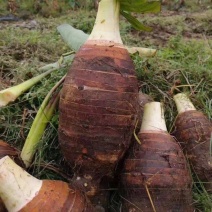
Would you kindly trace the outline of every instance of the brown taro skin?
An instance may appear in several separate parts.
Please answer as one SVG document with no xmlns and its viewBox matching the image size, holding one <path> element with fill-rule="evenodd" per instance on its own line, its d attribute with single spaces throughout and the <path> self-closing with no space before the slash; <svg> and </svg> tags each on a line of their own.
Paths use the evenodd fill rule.
<svg viewBox="0 0 212 212">
<path fill-rule="evenodd" d="M 74 170 L 78 185 L 80 184 L 85 188 L 88 195 L 94 195 L 98 188 L 98 184 L 101 178 L 106 175 L 111 176 L 116 165 L 129 146 L 137 118 L 138 108 L 138 84 L 134 65 L 126 49 L 121 46 L 116 45 L 104 46 L 87 43 L 79 50 L 74 59 L 71 69 L 66 77 L 62 91 L 59 108 L 60 112 L 59 119 L 59 140 L 62 151 L 65 158 Z"/>
<path fill-rule="evenodd" d="M 0 159 L 8 155 L 9 156 L 12 158 L 17 157 L 18 157 L 19 153 L 18 150 L 17 150 L 9 145 L 9 144 L 2 140 L 0 140 Z"/>
<path fill-rule="evenodd" d="M 177 139 L 183 148 L 184 152 L 190 163 L 192 168 L 200 180 L 205 186 L 209 192 L 212 192 L 212 159 L 210 151 L 210 144 L 212 137 L 212 123 L 208 119 L 202 112 L 194 110 L 186 111 L 178 115 L 175 124 L 175 130 L 173 134 Z"/>
<path fill-rule="evenodd" d="M 121 186 L 120 186 L 122 201 L 123 201 L 122 208 L 122 212 L 138 212 L 136 211 L 150 212 L 154 211 L 149 197 L 146 191 L 149 191 L 155 210 L 159 212 L 165 211 L 170 212 L 188 212 L 193 211 L 192 203 L 191 184 L 191 177 L 186 162 L 185 158 L 179 146 L 175 141 L 174 138 L 167 133 L 163 132 L 149 132 L 148 131 L 137 134 L 141 142 L 141 145 L 136 142 L 133 144 L 125 161 L 123 170 L 121 174 Z"/>
<path fill-rule="evenodd" d="M 22 212 L 74 212 L 94 212 L 94 211 L 91 205 L 86 198 L 80 191 L 70 187 L 67 183 L 61 181 L 47 180 L 43 180 L 43 183 L 41 188 L 37 195 L 26 205 L 19 211 Z"/>
</svg>

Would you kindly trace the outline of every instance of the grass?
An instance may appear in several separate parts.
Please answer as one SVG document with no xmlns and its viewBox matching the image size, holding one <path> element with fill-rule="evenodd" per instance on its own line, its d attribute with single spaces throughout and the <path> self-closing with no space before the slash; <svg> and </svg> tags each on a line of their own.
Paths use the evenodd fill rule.
<svg viewBox="0 0 212 212">
<path fill-rule="evenodd" d="M 143 91 L 148 93 L 152 93 L 156 100 L 160 100 L 161 99 L 165 101 L 171 99 L 173 92 L 171 88 L 174 88 L 174 86 L 179 86 L 178 90 L 189 92 L 196 107 L 200 110 L 207 114 L 209 118 L 211 118 L 210 103 L 210 98 L 212 95 L 212 77 L 211 68 L 212 64 L 211 57 L 211 49 L 205 45 L 205 41 L 183 41 L 183 38 L 179 37 L 174 37 L 168 42 L 168 46 L 159 51 L 157 56 L 147 61 L 141 61 L 139 58 L 138 60 L 141 64 L 142 69 L 139 67 L 137 71 L 139 79 L 145 82 L 146 85 L 142 86 Z M 206 46 L 203 49 L 202 46 Z"/>
<path fill-rule="evenodd" d="M 127 23 L 122 18 L 121 25 L 121 33 L 124 43 L 128 45 L 135 46 L 151 47 L 159 49 L 158 54 L 153 59 L 141 58 L 137 55 L 132 56 L 136 66 L 137 75 L 140 83 L 140 88 L 143 92 L 152 96 L 154 100 L 163 102 L 166 109 L 166 118 L 168 130 L 171 132 L 176 115 L 176 108 L 172 98 L 173 94 L 178 90 L 188 92 L 195 106 L 206 114 L 211 121 L 212 117 L 211 111 L 212 107 L 212 34 L 211 16 L 212 8 L 208 6 L 209 1 L 199 7 L 188 1 L 188 6 L 184 8 L 179 12 L 175 12 L 165 11 L 158 15 L 140 16 L 143 21 L 153 27 L 154 31 L 150 33 L 144 32 L 137 32 Z M 21 82 L 38 74 L 38 68 L 46 64 L 54 62 L 59 58 L 62 53 L 70 51 L 57 32 L 56 28 L 59 24 L 68 23 L 90 34 L 95 18 L 95 11 L 79 10 L 68 13 L 57 18 L 51 17 L 47 19 L 40 16 L 33 16 L 36 21 L 36 27 L 31 29 L 25 28 L 18 23 L 7 23 L 1 24 L 0 33 L 0 89 L 2 89 Z M 44 98 L 53 85 L 69 70 L 67 69 L 61 69 L 52 73 L 50 77 L 44 79 L 22 96 L 14 103 L 0 110 L 0 138 L 21 149 L 31 126 L 33 120 Z M 66 171 L 64 160 L 60 152 L 57 138 L 58 118 L 58 113 L 56 113 L 46 130 L 41 143 L 39 150 L 36 154 L 34 162 L 29 171 L 36 177 L 41 178 L 69 180 L 71 173 Z M 212 211 L 211 197 L 204 190 L 200 184 L 205 183 L 196 181 L 193 191 L 194 201 L 197 211 Z M 30 24 L 29 20 L 24 24 Z"/>
</svg>

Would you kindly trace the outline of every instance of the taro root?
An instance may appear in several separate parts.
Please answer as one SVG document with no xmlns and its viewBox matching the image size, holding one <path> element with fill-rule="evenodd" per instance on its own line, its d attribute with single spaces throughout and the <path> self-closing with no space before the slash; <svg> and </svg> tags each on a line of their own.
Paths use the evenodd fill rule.
<svg viewBox="0 0 212 212">
<path fill-rule="evenodd" d="M 149 212 L 156 211 L 187 211 L 185 212 L 193 211 L 193 207 L 191 205 L 192 201 L 191 186 L 192 183 L 190 173 L 188 169 L 184 155 L 179 146 L 171 135 L 167 131 L 162 107 L 159 101 L 145 104 L 142 125 L 138 137 L 141 143 L 140 145 L 138 142 L 133 143 L 125 160 L 121 176 L 121 181 L 120 190 L 123 203 L 122 208 L 122 212 L 139 211 Z"/>
<path fill-rule="evenodd" d="M 80 191 L 75 189 L 74 187 L 70 187 L 67 183 L 61 181 L 47 180 L 39 180 L 29 174 L 16 164 L 9 156 L 6 156 L 0 160 L 0 196 L 6 207 L 9 212 L 45 212 L 56 211 L 65 212 L 69 211 L 84 212 L 92 212 L 93 208 L 87 200 L 85 196 Z"/>
<path fill-rule="evenodd" d="M 133 62 L 124 46 L 120 37 L 119 28 L 119 2 L 114 0 L 102 0 L 99 4 L 98 12 L 95 24 L 91 34 L 86 42 L 77 53 L 74 59 L 70 70 L 65 80 L 61 95 L 59 110 L 59 140 L 62 151 L 66 160 L 73 169 L 75 176 L 73 180 L 80 188 L 85 190 L 88 196 L 92 199 L 97 193 L 100 182 L 104 176 L 112 176 L 114 172 L 115 167 L 129 146 L 137 118 L 138 108 L 138 85 Z"/>
<path fill-rule="evenodd" d="M 174 99 L 177 107 L 178 113 L 175 123 L 175 130 L 173 133 L 174 135 L 181 145 L 185 154 L 190 162 L 192 170 L 193 170 L 208 191 L 212 192 L 212 159 L 211 154 L 212 124 L 206 116 L 201 112 L 196 110 L 192 103 L 186 95 L 186 94 L 181 93 L 174 96 Z"/>
</svg>

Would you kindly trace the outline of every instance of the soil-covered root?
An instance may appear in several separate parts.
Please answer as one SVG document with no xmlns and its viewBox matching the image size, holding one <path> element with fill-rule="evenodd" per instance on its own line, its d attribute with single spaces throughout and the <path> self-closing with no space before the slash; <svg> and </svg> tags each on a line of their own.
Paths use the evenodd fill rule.
<svg viewBox="0 0 212 212">
<path fill-rule="evenodd" d="M 192 204 L 191 185 L 191 178 L 187 166 L 185 158 L 179 146 L 171 136 L 167 133 L 161 132 L 156 133 L 148 132 L 138 134 L 138 136 L 141 142 L 141 145 L 136 142 L 130 150 L 129 155 L 125 161 L 123 170 L 121 176 L 121 182 L 123 205 L 122 211 L 142 211 L 146 212 L 159 211 L 193 211 L 191 204 Z"/>
<path fill-rule="evenodd" d="M 59 133 L 59 140 L 61 148 L 65 158 L 72 168 L 74 166 L 75 179 L 79 179 L 76 184 L 81 184 L 88 196 L 92 197 L 96 195 L 101 181 L 104 176 L 113 176 L 115 167 L 126 151 L 128 149 L 138 116 L 138 84 L 133 63 L 127 51 L 122 46 L 108 45 L 110 46 L 93 45 L 92 42 L 81 47 L 74 59 L 71 69 L 66 78 L 62 91 L 60 102 Z"/>
<path fill-rule="evenodd" d="M 212 159 L 211 155 L 212 123 L 208 119 L 202 112 L 194 110 L 189 110 L 191 111 L 186 111 L 178 115 L 175 124 L 175 130 L 173 133 L 183 148 L 184 152 L 190 163 L 192 169 L 209 192 L 212 192 Z"/>
</svg>

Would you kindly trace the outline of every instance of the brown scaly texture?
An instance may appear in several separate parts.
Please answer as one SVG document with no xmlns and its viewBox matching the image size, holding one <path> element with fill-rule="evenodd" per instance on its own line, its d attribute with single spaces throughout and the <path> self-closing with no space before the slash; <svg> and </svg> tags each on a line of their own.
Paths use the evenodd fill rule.
<svg viewBox="0 0 212 212">
<path fill-rule="evenodd" d="M 41 188 L 37 195 L 25 206 L 19 211 L 22 212 L 67 212 L 71 211 L 76 212 L 94 212 L 93 208 L 87 200 L 85 196 L 78 190 L 69 187 L 67 183 L 60 181 L 47 180 L 43 180 L 43 183 Z"/>
<path fill-rule="evenodd" d="M 0 141 L 0 159 L 8 155 L 9 156 L 20 165 L 24 165 L 23 164 L 20 159 L 19 156 L 19 151 L 16 149 L 12 147 L 8 144 L 5 142 L 1 140 Z M 0 212 L 5 212 L 7 211 L 1 199 L 0 200 Z"/>
<path fill-rule="evenodd" d="M 71 68 L 65 80 L 60 101 L 59 134 L 59 141 L 65 158 L 74 169 L 76 176 L 76 183 L 87 191 L 87 195 L 91 196 L 95 195 L 101 178 L 106 175 L 112 175 L 114 168 L 130 144 L 131 137 L 133 132 L 137 117 L 138 107 L 138 84 L 133 63 L 126 49 L 119 46 L 104 46 L 85 44 L 81 48 L 76 55 Z"/>
<path fill-rule="evenodd" d="M 179 146 L 169 134 L 160 132 L 157 133 L 153 132 L 142 133 L 137 134 L 142 144 L 134 143 L 125 161 L 121 177 L 122 186 L 121 184 L 123 203 L 122 212 L 128 212 L 135 211 L 152 212 L 153 208 L 150 200 L 151 199 L 157 212 L 164 211 L 175 212 L 184 211 L 188 212 L 192 211 L 191 178 L 187 167 L 185 158 Z M 149 191 L 151 198 L 147 195 L 147 190 Z"/>
<path fill-rule="evenodd" d="M 199 111 L 194 110 L 192 111 L 187 111 L 178 115 L 175 124 L 175 130 L 174 134 L 175 136 L 182 146 L 185 154 L 188 158 L 194 171 L 198 177 L 204 184 L 207 189 L 212 192 L 212 159 L 210 151 L 210 141 L 212 133 L 212 124 L 203 113 Z"/>
</svg>

